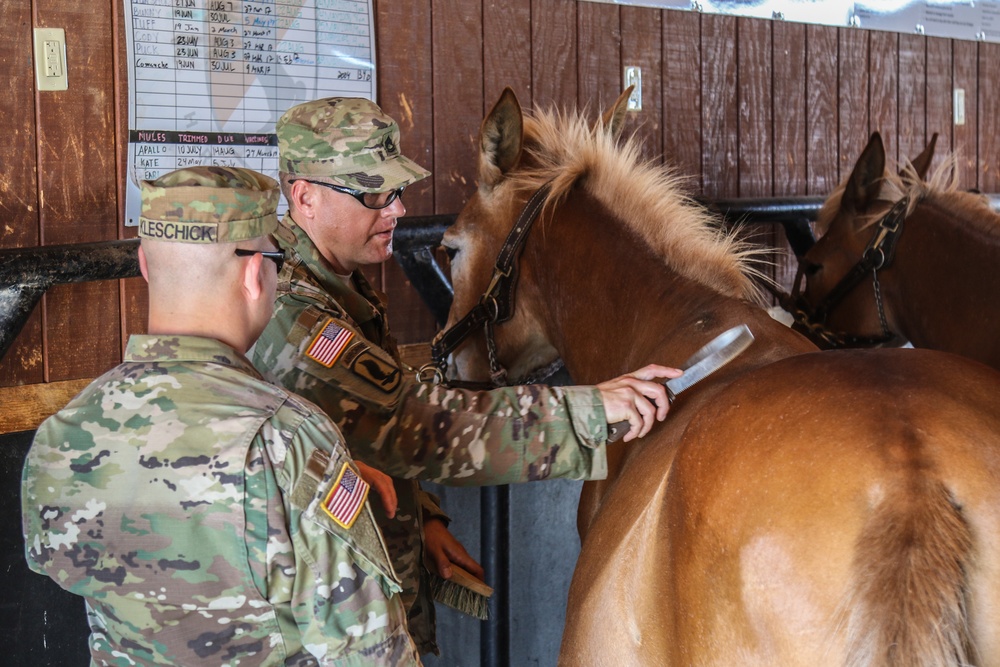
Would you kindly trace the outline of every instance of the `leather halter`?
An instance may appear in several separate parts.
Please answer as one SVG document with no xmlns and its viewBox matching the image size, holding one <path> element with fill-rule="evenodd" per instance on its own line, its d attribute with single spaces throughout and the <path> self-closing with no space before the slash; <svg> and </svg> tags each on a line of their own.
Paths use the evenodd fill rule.
<svg viewBox="0 0 1000 667">
<path fill-rule="evenodd" d="M 904 196 L 881 218 L 875 227 L 875 232 L 856 265 L 840 280 L 815 309 L 809 307 L 801 297 L 800 290 L 804 267 L 800 262 L 791 299 L 793 306 L 791 310 L 796 323 L 805 328 L 808 333 L 835 347 L 850 346 L 873 346 L 885 344 L 899 337 L 888 328 L 878 276 L 878 271 L 891 265 L 906 217 L 910 199 Z M 874 292 L 882 331 L 882 336 L 860 336 L 832 331 L 825 326 L 831 312 L 870 272 L 872 276 Z"/>
<path fill-rule="evenodd" d="M 461 319 L 448 329 L 437 334 L 431 344 L 433 362 L 422 367 L 418 373 L 418 379 L 425 381 L 443 379 L 448 357 L 458 346 L 480 326 L 484 327 L 493 386 L 504 386 L 506 382 L 506 371 L 497 360 L 493 326 L 510 320 L 514 313 L 514 295 L 518 278 L 517 261 L 525 244 L 527 237 L 545 202 L 550 190 L 550 182 L 541 186 L 527 201 L 499 252 L 489 285 L 477 304 Z"/>
</svg>

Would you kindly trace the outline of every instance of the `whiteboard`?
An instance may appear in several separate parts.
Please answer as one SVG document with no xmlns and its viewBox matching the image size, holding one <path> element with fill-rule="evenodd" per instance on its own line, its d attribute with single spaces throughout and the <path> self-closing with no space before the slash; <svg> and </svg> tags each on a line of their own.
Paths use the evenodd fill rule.
<svg viewBox="0 0 1000 667">
<path fill-rule="evenodd" d="M 125 0 L 129 96 L 128 186 L 126 196 L 126 226 L 137 226 L 140 207 L 138 180 L 152 180 L 172 170 L 195 165 L 245 166 L 276 178 L 279 161 L 274 123 L 288 108 L 302 102 L 329 96 L 365 97 L 375 101 L 376 81 L 373 0 Z"/>
<path fill-rule="evenodd" d="M 815 24 L 862 28 L 967 40 L 1000 42 L 1000 0 L 712 0 L 585 0 L 593 2 L 689 10 L 708 13 L 772 19 Z"/>
</svg>

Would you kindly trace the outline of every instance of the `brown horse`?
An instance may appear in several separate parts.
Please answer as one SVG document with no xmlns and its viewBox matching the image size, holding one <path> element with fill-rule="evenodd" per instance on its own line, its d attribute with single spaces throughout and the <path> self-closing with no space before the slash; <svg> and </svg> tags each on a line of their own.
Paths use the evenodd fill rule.
<svg viewBox="0 0 1000 667">
<path fill-rule="evenodd" d="M 746 322 L 757 339 L 740 357 L 678 397 L 665 421 L 636 443 L 609 445 L 609 478 L 585 486 L 579 515 L 584 541 L 571 587 L 560 659 L 563 665 L 999 665 L 1000 646 L 1000 375 L 983 365 L 944 353 L 922 350 L 858 350 L 819 352 L 806 339 L 774 321 L 756 304 L 754 282 L 747 269 L 752 255 L 679 192 L 674 176 L 642 161 L 632 141 L 620 147 L 615 137 L 624 115 L 625 95 L 593 128 L 577 114 L 524 114 L 512 92 L 507 89 L 481 126 L 479 188 L 443 240 L 452 254 L 455 297 L 449 324 L 476 305 L 490 281 L 490 270 L 524 204 L 546 183 L 545 206 L 521 249 L 512 319 L 495 328 L 495 358 L 516 377 L 561 356 L 575 381 L 592 384 L 652 362 L 677 365 L 721 331 Z M 457 370 L 468 380 L 488 377 L 485 336 L 477 333 L 455 353 Z"/>
<path fill-rule="evenodd" d="M 816 225 L 823 235 L 800 262 L 807 282 L 798 305 L 812 323 L 838 335 L 848 345 L 909 340 L 913 345 L 961 354 L 1000 369 L 1000 270 L 1000 217 L 981 195 L 957 190 L 951 177 L 955 173 L 949 160 L 926 182 L 919 166 L 898 174 L 888 169 L 881 137 L 875 132 L 849 177 L 825 202 Z"/>
</svg>

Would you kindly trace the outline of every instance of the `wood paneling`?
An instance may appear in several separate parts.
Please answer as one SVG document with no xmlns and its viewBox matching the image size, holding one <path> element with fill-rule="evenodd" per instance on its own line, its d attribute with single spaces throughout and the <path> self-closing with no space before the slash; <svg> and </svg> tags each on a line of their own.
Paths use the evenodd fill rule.
<svg viewBox="0 0 1000 667">
<path fill-rule="evenodd" d="M 634 132 L 643 149 L 643 155 L 650 160 L 662 160 L 663 129 L 662 120 L 663 89 L 661 72 L 663 68 L 661 12 L 653 9 L 622 6 L 621 11 L 621 31 L 628 38 L 622 40 L 621 68 L 618 75 L 623 79 L 623 68 L 629 66 L 639 66 L 642 73 L 642 110 L 628 114 L 624 132 L 626 136 Z M 613 101 L 622 90 L 618 90 L 606 103 L 605 107 Z M 620 80 L 619 88 L 623 87 Z"/>
<path fill-rule="evenodd" d="M 978 126 L 979 130 L 978 151 L 978 161 L 979 169 L 978 186 L 981 191 L 992 193 L 1000 191 L 1000 43 L 979 43 L 979 67 Z"/>
<path fill-rule="evenodd" d="M 942 156 L 951 152 L 953 144 L 953 80 L 952 41 L 940 38 L 928 38 L 926 50 L 926 113 L 925 144 L 935 132 L 939 134 L 932 169 L 941 163 Z M 901 81 L 901 96 L 911 84 Z M 906 155 L 911 160 L 920 152 Z"/>
<path fill-rule="evenodd" d="M 596 115 L 621 92 L 624 65 L 642 67 L 643 111 L 628 116 L 626 132 L 638 134 L 646 157 L 676 166 L 696 193 L 711 197 L 827 194 L 854 164 L 872 129 L 880 130 L 892 156 L 914 157 L 932 132 L 940 132 L 938 155 L 957 149 L 962 186 L 1000 191 L 1000 120 L 993 111 L 1000 101 L 1000 45 L 572 0 L 510 0 L 502 3 L 473 0 L 375 0 L 379 102 L 401 125 L 403 151 L 432 171 L 433 176 L 409 188 L 404 199 L 410 215 L 459 211 L 475 187 L 475 141 L 482 116 L 509 84 L 526 107 L 587 106 Z M 121 225 L 126 107 L 122 3 L 76 4 L 63 0 L 11 0 L 0 7 L 7 34 L 0 55 L 6 74 L 0 108 L 8 129 L 0 148 L 3 173 L 0 177 L 0 247 L 103 240 L 135 234 Z M 0 365 L 0 386 L 94 376 L 119 359 L 126 335 L 145 329 L 146 291 L 141 279 L 64 287 L 52 290 Z M 390 316 L 396 336 L 404 343 L 427 341 L 436 325 L 396 263 L 390 261 L 365 273 L 390 296 Z M 62 27 L 67 30 L 71 91 L 36 92 L 29 58 L 32 27 Z M 965 125 L 953 126 L 953 88 L 965 90 Z M 772 243 L 785 244 L 779 232 Z"/>
<path fill-rule="evenodd" d="M 807 194 L 807 123 L 806 25 L 776 21 L 773 25 L 773 60 L 772 64 L 773 90 L 773 193 L 768 193 L 794 196 Z"/>
<path fill-rule="evenodd" d="M 95 12 L 90 5 L 50 0 L 35 0 L 36 23 L 38 27 L 63 27 L 66 31 L 66 53 L 69 90 L 38 92 L 36 102 L 40 121 L 37 130 L 39 199 L 41 203 L 41 243 L 60 244 L 117 239 L 117 171 L 114 56 L 109 3 L 102 12 Z M 120 358 L 121 340 L 119 285 L 113 281 L 68 286 L 50 290 L 45 300 L 45 321 L 46 381 L 56 381 L 92 377 L 112 367 Z"/>
<path fill-rule="evenodd" d="M 729 16 L 702 15 L 701 49 L 702 93 L 702 149 L 701 154 L 702 192 L 709 197 L 738 196 L 739 163 L 737 96 L 737 18 Z"/>
<path fill-rule="evenodd" d="M 738 164 L 737 195 L 741 197 L 767 197 L 773 194 L 774 128 L 773 53 L 772 23 L 738 17 L 736 24 L 737 34 L 737 80 L 736 95 L 738 110 L 738 134 L 737 138 Z M 754 244 L 775 247 L 779 244 L 774 225 L 755 225 L 745 228 L 745 237 Z M 769 264 L 760 269 L 774 280 L 777 266 Z"/>
<path fill-rule="evenodd" d="M 432 21 L 432 57 L 437 66 L 432 78 L 435 109 L 433 120 L 435 162 L 434 177 L 436 210 L 457 211 L 464 205 L 473 190 L 476 163 L 475 140 L 483 114 L 483 43 L 481 6 L 459 0 L 433 0 L 432 6 L 435 17 L 452 16 L 462 18 L 454 21 Z"/>
<path fill-rule="evenodd" d="M 839 123 L 838 144 L 839 180 L 847 177 L 868 140 L 870 131 L 869 118 L 870 105 L 869 100 L 869 43 L 870 33 L 858 30 L 839 29 L 838 86 Z"/>
<path fill-rule="evenodd" d="M 773 114 L 774 97 L 772 75 L 772 23 L 743 18 L 738 18 L 737 22 L 738 36 L 738 56 L 739 70 L 737 80 L 738 122 L 738 197 L 767 197 L 773 194 L 774 121 Z"/>
<path fill-rule="evenodd" d="M 430 0 L 416 0 L 404 3 L 381 0 L 376 7 L 378 82 L 378 101 L 383 110 L 398 122 L 400 129 L 402 151 L 433 174 L 408 188 L 404 196 L 404 204 L 409 215 L 426 215 L 434 212 L 435 172 L 432 75 L 432 35 L 431 24 L 432 10 Z M 389 301 L 389 322 L 406 322 L 406 327 L 397 329 L 395 333 L 401 343 L 429 340 L 435 332 L 436 322 L 397 263 L 391 260 L 381 265 L 378 284 L 381 289 L 392 292 L 393 297 Z M 382 26 L 392 26 L 383 39 Z"/>
<path fill-rule="evenodd" d="M 599 112 L 616 99 L 622 90 L 622 34 L 619 6 L 609 4 L 581 2 L 577 9 L 578 84 L 576 104 L 581 108 L 589 105 L 592 112 Z"/>
<path fill-rule="evenodd" d="M 890 160 L 896 159 L 899 143 L 899 122 L 898 117 L 900 113 L 898 100 L 899 60 L 899 34 L 886 32 L 874 31 L 869 33 L 869 121 L 868 128 L 869 132 L 879 131 L 885 143 L 886 153 Z"/>
<path fill-rule="evenodd" d="M 771 65 L 773 92 L 772 104 L 773 122 L 773 179 L 771 195 L 799 196 L 807 194 L 807 138 L 808 120 L 806 102 L 806 25 L 776 21 L 772 27 L 772 60 Z M 784 251 L 775 257 L 774 279 L 780 284 L 792 284 L 798 266 L 781 227 L 773 227 L 773 244 Z"/>
<path fill-rule="evenodd" d="M 958 157 L 957 171 L 960 186 L 967 188 L 979 188 L 978 169 L 978 128 L 979 122 L 978 101 L 979 87 L 978 54 L 979 44 L 971 42 L 954 41 L 952 45 L 953 61 L 953 87 L 964 91 L 965 124 L 953 126 L 953 149 Z"/>
<path fill-rule="evenodd" d="M 807 167 L 806 194 L 821 195 L 832 191 L 840 182 L 839 137 L 840 117 L 838 68 L 839 62 L 839 30 L 833 27 L 809 25 L 806 29 L 806 110 L 807 126 L 806 131 L 808 150 L 806 155 Z"/>
<path fill-rule="evenodd" d="M 904 160 L 914 158 L 926 145 L 927 132 L 928 100 L 927 39 L 918 35 L 898 35 L 899 52 L 898 57 L 898 103 L 893 105 L 898 111 L 898 128 L 899 140 L 896 158 L 901 164 Z"/>
<path fill-rule="evenodd" d="M 531 0 L 507 0 L 503 2 L 483 2 L 484 103 L 483 116 L 499 98 L 505 87 L 510 87 L 515 93 L 520 103 L 528 108 L 532 107 L 532 70 L 530 63 L 532 58 L 531 31 Z"/>
<path fill-rule="evenodd" d="M 532 0 L 531 31 L 531 67 L 533 86 L 533 102 L 536 107 L 544 108 L 553 105 L 566 107 L 576 105 L 579 75 L 576 25 L 578 7 L 584 4 L 573 0 Z M 518 58 L 520 54 L 512 54 L 508 57 Z"/>
<path fill-rule="evenodd" d="M 702 188 L 702 148 L 704 143 L 702 121 L 701 32 L 701 15 L 689 12 L 664 12 L 663 17 L 663 80 L 662 87 L 663 128 L 663 150 L 665 161 L 690 179 L 690 185 L 699 192 Z"/>
<path fill-rule="evenodd" d="M 0 21 L 5 27 L 5 39 L 0 42 L 0 67 L 5 74 L 0 83 L 0 103 L 5 129 L 0 144 L 0 247 L 6 248 L 38 246 L 40 241 L 36 148 L 37 144 L 34 87 L 33 60 L 25 55 L 33 49 L 31 4 L 27 2 L 5 2 L 0 5 Z M 44 381 L 41 313 L 36 309 L 4 359 L 0 361 L 0 386 Z"/>
</svg>

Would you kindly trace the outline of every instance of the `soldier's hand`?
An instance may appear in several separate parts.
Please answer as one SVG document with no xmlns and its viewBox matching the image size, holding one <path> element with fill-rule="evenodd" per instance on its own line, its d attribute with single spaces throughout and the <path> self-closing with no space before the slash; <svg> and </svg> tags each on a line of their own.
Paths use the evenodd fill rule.
<svg viewBox="0 0 1000 667">
<path fill-rule="evenodd" d="M 601 394 L 608 423 L 614 423 L 627 420 L 631 427 L 624 437 L 626 441 L 645 436 L 656 422 L 664 420 L 669 410 L 669 402 L 663 381 L 670 378 L 679 377 L 682 373 L 680 369 L 651 364 L 630 373 L 596 385 Z"/>
<path fill-rule="evenodd" d="M 366 464 L 356 460 L 355 463 L 363 480 L 368 483 L 371 488 L 376 491 L 381 499 L 382 505 L 388 518 L 393 518 L 397 507 L 397 498 L 392 478 Z"/>
<path fill-rule="evenodd" d="M 464 547 L 450 532 L 443 521 L 438 518 L 432 518 L 424 522 L 424 534 L 425 564 L 429 569 L 434 570 L 444 579 L 449 579 L 452 575 L 451 563 L 454 563 L 480 579 L 484 579 L 484 571 L 480 564 L 469 555 Z"/>
</svg>

